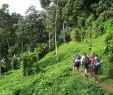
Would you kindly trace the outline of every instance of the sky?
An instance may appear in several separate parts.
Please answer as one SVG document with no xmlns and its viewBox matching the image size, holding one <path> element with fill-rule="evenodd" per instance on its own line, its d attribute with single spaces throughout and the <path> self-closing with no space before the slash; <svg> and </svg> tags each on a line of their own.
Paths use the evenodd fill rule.
<svg viewBox="0 0 113 95">
<path fill-rule="evenodd" d="M 22 15 L 25 15 L 26 9 L 30 8 L 28 7 L 32 5 L 36 6 L 37 11 L 38 10 L 41 10 L 40 1 L 38 0 L 0 0 L 0 7 L 1 7 L 3 3 L 4 5 L 4 3 L 9 5 L 9 11 L 10 13 L 14 12 L 19 13 Z"/>
</svg>

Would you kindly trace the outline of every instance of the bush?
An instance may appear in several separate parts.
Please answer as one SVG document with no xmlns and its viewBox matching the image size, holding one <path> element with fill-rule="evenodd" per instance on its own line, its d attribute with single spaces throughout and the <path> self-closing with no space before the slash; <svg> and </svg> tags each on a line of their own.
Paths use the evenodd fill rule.
<svg viewBox="0 0 113 95">
<path fill-rule="evenodd" d="M 108 77 L 113 79 L 113 54 L 112 54 L 108 56 L 107 56 L 109 63 L 109 68 L 108 66 L 109 70 L 108 68 L 108 75 L 107 73 Z"/>
<path fill-rule="evenodd" d="M 80 27 L 84 27 L 85 25 L 85 19 L 87 18 L 83 17 L 78 17 L 78 26 Z"/>
<path fill-rule="evenodd" d="M 107 55 L 109 56 L 105 56 L 104 58 L 104 62 L 102 66 L 102 70 L 104 75 L 105 75 L 109 78 L 112 78 L 113 80 L 113 72 L 112 74 L 113 68 L 113 58 L 112 60 L 113 56 L 113 55 L 111 56 Z M 112 61 L 112 62 L 111 63 L 111 61 Z"/>
<path fill-rule="evenodd" d="M 113 17 L 113 15 L 112 11 L 105 11 L 101 13 L 100 16 L 104 18 L 104 20 L 107 20 Z"/>
<path fill-rule="evenodd" d="M 71 39 L 74 41 L 81 41 L 81 37 L 80 32 L 78 28 L 76 28 L 72 30 L 70 34 Z"/>
<path fill-rule="evenodd" d="M 19 69 L 20 68 L 20 64 L 19 57 L 13 57 L 11 64 L 12 68 L 15 70 L 15 69 Z"/>
<path fill-rule="evenodd" d="M 21 60 L 23 64 L 23 74 L 24 76 L 28 75 L 35 74 L 39 71 L 39 67 L 38 63 L 35 63 L 38 61 L 37 54 L 35 52 L 31 52 L 29 51 L 25 53 L 21 56 Z"/>
<path fill-rule="evenodd" d="M 109 62 L 113 62 L 113 54 L 112 54 L 108 56 L 108 58 Z"/>
<path fill-rule="evenodd" d="M 16 89 L 13 93 L 13 95 L 20 95 L 21 91 L 21 89 Z"/>
<path fill-rule="evenodd" d="M 109 66 L 108 77 L 112 79 L 113 79 L 113 63 L 110 63 Z"/>
<path fill-rule="evenodd" d="M 86 23 L 86 27 L 92 26 L 92 24 L 94 20 L 94 15 L 92 13 L 86 20 L 85 25 Z"/>
<path fill-rule="evenodd" d="M 35 55 L 36 53 L 37 59 L 41 59 L 47 52 L 47 44 L 43 43 L 38 43 L 36 48 L 34 50 Z"/>
<path fill-rule="evenodd" d="M 110 32 L 107 36 L 105 40 L 106 45 L 105 49 L 105 53 L 109 55 L 112 55 L 113 53 L 113 32 Z"/>
</svg>

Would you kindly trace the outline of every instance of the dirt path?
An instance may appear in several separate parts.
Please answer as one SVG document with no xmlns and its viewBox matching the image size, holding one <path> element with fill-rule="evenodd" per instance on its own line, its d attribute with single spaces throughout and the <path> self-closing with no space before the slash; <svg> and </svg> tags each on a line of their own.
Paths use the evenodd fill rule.
<svg viewBox="0 0 113 95">
<path fill-rule="evenodd" d="M 89 76 L 89 78 L 88 79 L 94 82 L 97 84 L 95 85 L 97 85 L 104 89 L 105 90 L 109 92 L 113 93 L 113 86 L 112 85 L 102 81 L 99 79 L 99 83 L 97 83 L 95 81 L 94 77 Z M 80 75 L 84 77 L 85 77 L 83 72 L 80 72 Z"/>
</svg>

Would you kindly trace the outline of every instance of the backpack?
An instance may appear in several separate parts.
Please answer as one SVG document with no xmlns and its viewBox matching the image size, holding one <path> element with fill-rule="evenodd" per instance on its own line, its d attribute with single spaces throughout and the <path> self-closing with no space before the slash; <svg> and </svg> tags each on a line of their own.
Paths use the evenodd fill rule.
<svg viewBox="0 0 113 95">
<path fill-rule="evenodd" d="M 95 66 L 101 66 L 102 62 L 103 61 L 99 61 L 95 63 Z"/>
<path fill-rule="evenodd" d="M 87 65 L 90 63 L 89 57 L 87 56 L 85 56 L 84 64 Z"/>
<path fill-rule="evenodd" d="M 81 59 L 80 55 L 77 55 L 76 57 L 77 59 Z"/>
<path fill-rule="evenodd" d="M 77 63 L 81 62 L 81 60 L 77 58 L 75 58 L 74 62 Z"/>
<path fill-rule="evenodd" d="M 79 55 L 77 55 L 73 60 L 74 64 L 81 62 L 81 60 L 79 59 L 81 59 Z"/>
</svg>

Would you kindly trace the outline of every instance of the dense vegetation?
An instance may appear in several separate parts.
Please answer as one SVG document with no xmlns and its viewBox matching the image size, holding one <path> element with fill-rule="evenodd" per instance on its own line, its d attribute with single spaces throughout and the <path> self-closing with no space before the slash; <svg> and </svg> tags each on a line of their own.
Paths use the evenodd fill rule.
<svg viewBox="0 0 113 95">
<path fill-rule="evenodd" d="M 75 56 L 75 53 L 80 53 L 80 55 L 83 51 L 87 51 L 88 50 L 86 46 L 87 46 L 87 44 L 81 43 L 69 42 L 71 43 L 67 43 L 60 46 L 58 50 L 59 52 L 58 57 L 59 55 L 59 61 L 56 60 L 55 56 L 55 52 L 51 52 L 49 53 L 42 59 L 38 62 L 39 66 L 42 67 L 40 72 L 36 75 L 24 76 L 22 74 L 22 69 L 12 71 L 5 73 L 0 81 L 1 86 L 0 87 L 0 94 L 3 95 L 11 95 L 17 93 L 21 93 L 21 95 L 46 95 L 44 94 L 51 95 L 91 95 L 113 95 L 106 91 L 105 91 L 94 83 L 93 81 L 90 81 L 86 78 L 82 77 L 77 73 L 72 71 L 72 57 Z M 103 48 L 100 47 L 104 44 L 100 41 L 105 37 L 101 37 L 101 39 L 94 40 L 94 46 L 98 45 L 99 50 Z M 96 48 L 92 48 L 96 51 L 97 51 Z M 81 71 L 83 71 L 82 68 Z M 103 73 L 105 73 L 104 71 Z"/>
<path fill-rule="evenodd" d="M 16 95 L 21 92 L 22 95 L 44 95 L 45 93 L 48 95 L 53 95 L 53 91 L 57 95 L 61 94 L 66 95 L 66 94 L 71 95 L 75 94 L 76 95 L 98 95 L 111 95 L 104 91 L 99 87 L 92 83 L 86 79 L 76 75 L 72 74 L 71 65 L 71 60 L 74 55 L 78 53 L 81 54 L 86 50 L 89 54 L 88 47 L 91 43 L 93 45 L 91 53 L 95 52 L 101 57 L 104 62 L 101 69 L 101 75 L 109 79 L 113 79 L 113 72 L 112 74 L 113 68 L 113 32 L 113 1 L 111 0 L 40 0 L 41 5 L 43 9 L 42 11 L 36 10 L 34 6 L 30 6 L 26 11 L 26 15 L 22 16 L 16 13 L 9 14 L 8 4 L 3 4 L 0 10 L 0 61 L 0 77 L 1 75 L 0 84 L 3 86 L 0 86 L 0 95 L 7 95 L 12 94 Z M 10 79 L 11 75 L 13 77 Z M 11 80 L 14 79 L 14 82 Z"/>
</svg>

